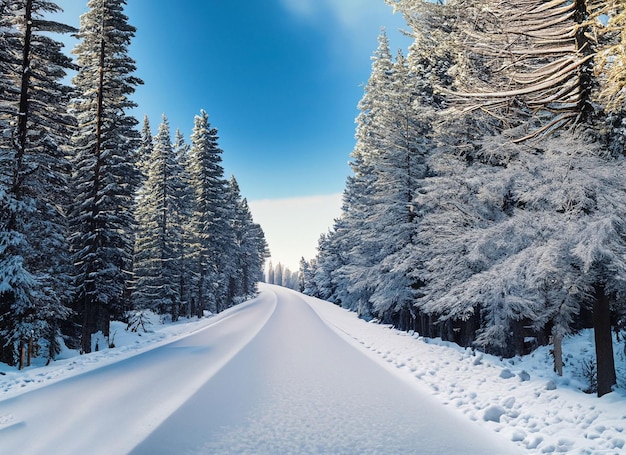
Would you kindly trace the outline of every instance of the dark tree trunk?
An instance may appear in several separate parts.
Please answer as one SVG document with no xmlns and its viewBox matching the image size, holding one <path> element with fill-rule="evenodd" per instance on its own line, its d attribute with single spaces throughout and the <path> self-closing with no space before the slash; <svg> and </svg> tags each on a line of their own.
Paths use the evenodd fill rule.
<svg viewBox="0 0 626 455">
<path fill-rule="evenodd" d="M 524 321 L 513 321 L 511 324 L 511 328 L 512 336 L 508 354 L 507 357 L 512 357 L 524 354 Z"/>
<path fill-rule="evenodd" d="M 97 309 L 94 302 L 85 301 L 82 310 L 83 316 L 81 338 L 81 349 L 83 353 L 91 353 L 91 342 L 92 334 L 97 333 Z"/>
<path fill-rule="evenodd" d="M 203 310 L 205 305 L 204 298 L 205 300 L 204 293 L 204 287 L 205 275 L 202 266 L 200 268 L 200 275 L 198 283 L 198 298 L 196 304 L 196 315 L 199 319 L 203 317 Z"/>
<path fill-rule="evenodd" d="M 471 347 L 475 339 L 475 335 L 479 328 L 479 322 L 478 317 L 476 313 L 471 316 L 465 321 L 460 321 L 460 331 L 457 338 L 457 342 L 460 346 L 465 347 Z"/>
<path fill-rule="evenodd" d="M 27 0 L 24 15 L 25 26 L 24 37 L 24 45 L 21 66 L 22 72 L 21 76 L 20 95 L 19 109 L 17 123 L 16 154 L 16 164 L 14 168 L 13 186 L 12 190 L 18 200 L 21 198 L 21 188 L 23 181 L 23 163 L 26 147 L 28 132 L 29 108 L 29 90 L 31 71 L 30 52 L 32 37 L 32 0 Z"/>
<path fill-rule="evenodd" d="M 553 336 L 553 348 L 554 366 L 554 370 L 558 376 L 563 376 L 563 367 L 562 346 L 562 342 L 563 338 L 561 334 L 559 333 Z"/>
<path fill-rule="evenodd" d="M 454 334 L 452 320 L 451 322 L 450 318 L 439 324 L 439 337 L 444 341 L 453 341 L 454 339 Z"/>
<path fill-rule="evenodd" d="M 603 285 L 597 285 L 595 289 L 595 297 L 593 305 L 593 319 L 596 351 L 597 373 L 597 389 L 598 398 L 612 391 L 612 386 L 616 384 L 616 375 L 614 361 L 609 300 Z"/>
<path fill-rule="evenodd" d="M 110 333 L 110 321 L 111 317 L 108 305 L 103 304 L 95 300 L 89 299 L 83 307 L 83 318 L 81 342 L 81 348 L 84 354 L 92 351 L 92 335 L 101 332 L 104 337 L 108 340 Z M 102 346 L 98 346 L 97 350 L 102 348 Z"/>
</svg>

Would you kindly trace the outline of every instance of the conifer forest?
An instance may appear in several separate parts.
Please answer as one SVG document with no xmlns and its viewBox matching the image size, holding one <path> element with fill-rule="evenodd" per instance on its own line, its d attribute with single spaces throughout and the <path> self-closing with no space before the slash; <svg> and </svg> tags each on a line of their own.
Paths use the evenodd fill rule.
<svg viewBox="0 0 626 455">
<path fill-rule="evenodd" d="M 66 345 L 85 353 L 115 344 L 109 333 L 110 320 L 126 321 L 130 326 L 140 324 L 147 310 L 172 320 L 219 312 L 256 293 L 256 283 L 261 279 L 268 250 L 261 226 L 255 224 L 235 178 L 225 179 L 217 133 L 203 110 L 194 119 L 192 136 L 187 140 L 179 131 L 171 132 L 165 115 L 154 134 L 147 117 L 142 124 L 127 112 L 136 106 L 131 95 L 142 81 L 134 75 L 136 66 L 127 49 L 136 31 L 123 11 L 127 0 L 90 0 L 78 30 L 48 18 L 60 9 L 55 2 L 44 0 L 0 0 L 0 362 L 26 367 L 34 355 L 56 357 L 62 339 Z M 69 57 L 59 40 L 60 34 L 74 34 L 79 41 Z"/>
<path fill-rule="evenodd" d="M 372 71 L 359 106 L 355 147 L 351 155 L 352 174 L 345 184 L 342 212 L 331 230 L 320 237 L 317 258 L 301 263 L 302 291 L 353 310 L 366 319 L 375 319 L 427 337 L 437 337 L 503 357 L 527 354 L 538 346 L 552 344 L 555 371 L 563 371 L 562 337 L 585 328 L 594 328 L 599 396 L 609 392 L 616 382 L 612 336 L 623 339 L 626 322 L 626 172 L 624 160 L 626 132 L 626 3 L 622 0 L 451 0 L 445 1 L 385 0 L 405 17 L 413 42 L 406 55 L 392 51 L 384 31 L 372 59 Z"/>
</svg>

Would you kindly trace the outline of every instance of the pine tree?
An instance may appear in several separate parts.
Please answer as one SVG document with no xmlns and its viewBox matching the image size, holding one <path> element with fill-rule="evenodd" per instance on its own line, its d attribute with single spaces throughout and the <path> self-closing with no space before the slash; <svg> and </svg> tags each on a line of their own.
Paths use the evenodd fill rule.
<svg viewBox="0 0 626 455">
<path fill-rule="evenodd" d="M 312 287 L 317 297 L 337 304 L 341 304 L 338 294 L 339 289 L 337 282 L 332 275 L 337 271 L 342 263 L 340 259 L 342 253 L 336 241 L 336 236 L 335 231 L 331 231 L 321 235 L 318 241 L 318 254 L 316 258 L 312 279 Z"/>
<path fill-rule="evenodd" d="M 2 306 L 1 310 L 3 314 L 9 314 L 11 303 L 14 299 L 12 290 L 19 284 L 16 278 L 23 282 L 28 277 L 23 266 L 23 258 L 17 255 L 24 238 L 14 229 L 10 232 L 8 224 L 11 219 L 16 217 L 18 212 L 23 211 L 25 207 L 16 199 L 13 188 L 15 178 L 16 148 L 12 140 L 15 121 L 15 115 L 20 94 L 20 86 L 16 76 L 19 72 L 19 55 L 21 46 L 17 30 L 14 26 L 12 13 L 9 0 L 0 0 L 0 168 L 0 226 L 0 301 Z M 0 361 L 11 364 L 15 363 L 15 347 L 7 340 L 3 338 L 0 342 Z M 10 321 L 0 321 L 2 331 L 10 331 Z"/>
<path fill-rule="evenodd" d="M 307 278 L 309 274 L 309 263 L 302 256 L 299 263 L 298 278 L 298 284 L 296 289 L 298 292 L 305 293 L 306 286 L 307 282 Z"/>
<path fill-rule="evenodd" d="M 178 165 L 176 169 L 181 174 L 177 177 L 181 185 L 181 193 L 179 198 L 178 213 L 178 219 L 180 235 L 179 242 L 176 246 L 176 255 L 180 266 L 180 270 L 185 272 L 179 274 L 179 279 L 178 292 L 180 296 L 181 314 L 191 317 L 193 312 L 191 306 L 193 298 L 191 285 L 192 281 L 191 277 L 188 271 L 193 270 L 192 252 L 193 244 L 193 234 L 192 230 L 189 226 L 191 221 L 193 212 L 194 192 L 190 179 L 189 158 L 190 148 L 181 132 L 177 129 L 175 133 L 174 150 L 175 155 Z"/>
<path fill-rule="evenodd" d="M 317 265 L 317 258 L 313 258 L 307 262 L 307 266 L 303 270 L 304 291 L 302 292 L 306 295 L 312 296 L 320 299 L 320 293 L 317 287 L 315 279 L 315 273 Z"/>
<path fill-rule="evenodd" d="M 201 114 L 195 117 L 195 123 L 191 139 L 190 162 L 190 179 L 195 192 L 194 208 L 191 225 L 195 241 L 194 249 L 195 297 L 196 301 L 195 308 L 197 316 L 202 316 L 203 309 L 218 312 L 223 308 L 226 285 L 224 281 L 225 254 L 233 233 L 229 228 L 225 203 L 226 185 L 221 164 L 222 151 L 218 145 L 217 130 L 210 126 L 207 113 L 201 110 Z"/>
<path fill-rule="evenodd" d="M 233 175 L 229 183 L 227 204 L 233 208 L 232 214 L 231 227 L 234 234 L 235 243 L 232 256 L 233 264 L 228 282 L 228 301 L 234 304 L 236 298 L 251 296 L 255 293 L 256 284 L 262 277 L 264 263 L 268 254 L 263 232 L 259 225 L 254 223 L 248 205 L 247 200 L 241 197 L 239 186 Z"/>
<path fill-rule="evenodd" d="M 381 141 L 384 136 L 379 120 L 385 115 L 384 105 L 392 84 L 393 61 L 386 33 L 382 32 L 377 40 L 379 44 L 372 58 L 372 72 L 359 105 L 360 114 L 357 118 L 356 145 L 352 155 L 353 160 L 351 164 L 353 175 L 348 178 L 343 198 L 342 216 L 335 224 L 332 235 L 321 237 L 318 248 L 320 255 L 328 254 L 328 257 L 318 257 L 316 264 L 317 289 L 326 298 L 331 298 L 331 290 L 335 294 L 332 298 L 346 308 L 357 311 L 361 317 L 369 318 L 372 311 L 370 298 L 372 293 L 371 269 L 377 260 L 379 235 L 374 226 L 368 223 L 373 217 L 376 172 L 374 164 L 377 156 L 384 148 Z M 326 269 L 330 264 L 334 264 L 332 271 Z"/>
<path fill-rule="evenodd" d="M 403 55 L 399 53 L 393 66 L 389 91 L 384 97 L 386 103 L 378 119 L 382 148 L 374 154 L 373 165 L 375 177 L 373 201 L 374 205 L 370 222 L 374 232 L 380 233 L 378 241 L 379 247 L 378 257 L 371 271 L 373 292 L 370 299 L 377 314 L 383 319 L 396 318 L 402 329 L 412 326 L 414 317 L 413 306 L 418 285 L 412 276 L 415 265 L 412 255 L 418 220 L 414 200 L 427 173 L 426 160 L 433 147 L 430 122 L 432 108 L 423 106 L 417 77 L 410 73 Z"/>
<path fill-rule="evenodd" d="M 143 125 L 141 132 L 141 144 L 137 151 L 136 158 L 137 166 L 141 172 L 142 180 L 146 180 L 150 170 L 150 160 L 154 146 L 153 137 L 148 116 L 144 115 Z"/>
<path fill-rule="evenodd" d="M 182 205 L 185 192 L 185 184 L 182 180 L 182 171 L 177 161 L 171 141 L 167 118 L 163 116 L 154 144 L 148 176 L 142 191 L 141 202 L 137 209 L 137 228 L 134 269 L 136 279 L 134 295 L 135 307 L 144 309 L 149 308 L 160 314 L 169 314 L 174 321 L 178 319 L 181 305 L 180 286 L 181 276 L 184 272 L 181 268 L 181 255 L 179 249 L 182 242 L 181 226 L 185 222 Z"/>
<path fill-rule="evenodd" d="M 132 263 L 134 221 L 133 216 L 134 196 L 140 175 L 134 163 L 135 152 L 139 145 L 139 135 L 135 128 L 137 120 L 125 112 L 136 105 L 128 98 L 141 81 L 132 75 L 135 70 L 135 63 L 128 55 L 128 46 L 136 30 L 131 26 L 123 12 L 126 0 L 89 0 L 89 11 L 82 16 L 78 37 L 80 41 L 74 50 L 79 68 L 78 74 L 72 79 L 77 90 L 71 106 L 79 125 L 72 139 L 74 171 L 73 186 L 78 196 L 72 209 L 71 224 L 73 228 L 72 241 L 76 268 L 77 310 L 82 320 L 81 344 L 83 352 L 92 352 L 92 337 L 99 332 L 108 338 L 111 317 L 121 317 L 129 307 L 128 285 Z"/>
<path fill-rule="evenodd" d="M 272 261 L 270 261 L 268 267 L 268 272 L 267 283 L 270 284 L 275 284 L 275 274 L 274 267 Z"/>
<path fill-rule="evenodd" d="M 257 283 L 263 281 L 264 273 L 264 268 L 266 261 L 270 256 L 269 247 L 266 240 L 264 232 L 259 224 L 253 222 L 246 199 L 242 200 L 242 210 L 250 214 L 249 217 L 250 223 L 247 231 L 246 240 L 244 244 L 246 253 L 245 255 L 248 272 L 244 276 L 248 277 L 244 286 L 245 295 L 254 295 L 257 290 Z"/>
<path fill-rule="evenodd" d="M 5 132 L 2 136 L 11 140 L 1 143 L 0 170 L 0 206 L 0 291 L 2 360 L 11 363 L 17 362 L 21 368 L 29 363 L 34 346 L 41 338 L 47 342 L 49 359 L 58 353 L 59 324 L 70 314 L 66 306 L 69 297 L 67 230 L 64 208 L 68 204 L 67 181 L 69 166 L 63 149 L 73 121 L 65 112 L 71 89 L 61 83 L 72 63 L 61 51 L 63 45 L 51 37 L 49 33 L 65 33 L 73 31 L 71 27 L 44 19 L 45 15 L 60 10 L 54 2 L 35 0 L 24 0 L 2 4 L 2 40 L 4 45 L 2 63 L 2 111 L 0 118 Z"/>
<path fill-rule="evenodd" d="M 279 286 L 283 286 L 283 267 L 281 263 L 280 262 L 276 265 L 275 270 L 275 284 Z"/>
</svg>

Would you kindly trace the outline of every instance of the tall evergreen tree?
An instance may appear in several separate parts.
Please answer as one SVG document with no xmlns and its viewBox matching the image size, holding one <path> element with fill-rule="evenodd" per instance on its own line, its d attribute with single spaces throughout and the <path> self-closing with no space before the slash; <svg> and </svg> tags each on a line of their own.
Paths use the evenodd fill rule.
<svg viewBox="0 0 626 455">
<path fill-rule="evenodd" d="M 336 223 L 333 233 L 320 238 L 318 250 L 320 254 L 316 263 L 317 289 L 326 298 L 331 298 L 330 292 L 331 288 L 335 294 L 332 298 L 343 306 L 358 312 L 362 317 L 369 318 L 372 312 L 370 297 L 373 291 L 370 272 L 377 259 L 379 235 L 370 223 L 373 215 L 376 174 L 375 163 L 377 156 L 384 148 L 382 143 L 385 133 L 380 122 L 385 114 L 384 105 L 391 90 L 393 67 L 393 61 L 386 32 L 382 32 L 378 39 L 378 46 L 372 58 L 372 71 L 359 106 L 356 134 L 357 143 L 353 152 L 351 166 L 354 174 L 348 178 L 343 197 L 342 217 Z M 332 270 L 323 271 L 331 264 Z M 322 257 L 324 253 L 332 256 Z"/>
<path fill-rule="evenodd" d="M 181 268 L 179 248 L 182 242 L 181 226 L 185 222 L 182 205 L 185 189 L 181 170 L 171 142 L 168 119 L 164 115 L 154 142 L 153 152 L 149 160 L 150 166 L 146 182 L 142 191 L 141 202 L 137 209 L 137 227 L 134 268 L 135 278 L 134 303 L 139 308 L 149 308 L 161 314 L 169 314 L 175 321 L 179 316 L 181 300 L 180 291 L 181 275 L 185 272 Z"/>
<path fill-rule="evenodd" d="M 194 196 L 194 191 L 190 179 L 190 165 L 189 160 L 190 148 L 181 132 L 177 129 L 175 133 L 174 148 L 174 152 L 178 165 L 176 169 L 180 174 L 177 178 L 181 186 L 181 192 L 178 203 L 178 220 L 179 224 L 178 228 L 180 232 L 179 241 L 175 248 L 180 268 L 184 272 L 179 274 L 179 288 L 178 292 L 180 296 L 181 314 L 185 314 L 188 318 L 192 316 L 191 302 L 193 298 L 191 285 L 193 281 L 189 271 L 193 270 L 192 250 L 193 246 L 193 231 L 190 227 L 190 224 L 193 212 Z"/>
<path fill-rule="evenodd" d="M 200 317 L 204 310 L 219 312 L 223 308 L 226 285 L 224 281 L 225 253 L 231 240 L 232 232 L 229 228 L 225 202 L 226 182 L 222 165 L 221 150 L 218 145 L 217 129 L 210 127 L 207 113 L 203 111 L 196 117 L 191 139 L 190 162 L 190 177 L 195 196 L 191 226 L 195 240 L 194 250 L 195 296 L 195 312 Z"/>
<path fill-rule="evenodd" d="M 336 237 L 335 231 L 330 231 L 321 235 L 318 241 L 318 252 L 312 277 L 313 283 L 311 287 L 315 290 L 315 296 L 325 300 L 340 304 L 341 302 L 338 297 L 339 286 L 333 276 L 334 272 L 341 266 L 341 254 Z M 282 272 L 281 274 L 281 284 L 282 282 Z"/>
<path fill-rule="evenodd" d="M 126 0 L 89 0 L 89 11 L 82 15 L 78 37 L 80 41 L 74 50 L 79 68 L 78 74 L 72 79 L 77 90 L 71 106 L 79 125 L 72 139 L 74 171 L 73 186 L 78 195 L 72 210 L 72 241 L 76 270 L 77 310 L 81 316 L 82 330 L 81 344 L 83 352 L 91 352 L 93 335 L 101 332 L 104 337 L 108 338 L 111 316 L 120 317 L 129 308 L 128 289 L 132 259 L 134 222 L 133 217 L 134 196 L 140 175 L 135 165 L 135 152 L 139 145 L 139 135 L 135 128 L 138 122 L 126 112 L 137 105 L 128 98 L 142 81 L 134 76 L 135 63 L 128 55 L 128 46 L 136 30 L 123 12 Z"/>
<path fill-rule="evenodd" d="M 268 266 L 267 279 L 267 283 L 270 284 L 275 284 L 275 274 L 274 267 L 272 261 L 270 261 Z"/>
<path fill-rule="evenodd" d="M 258 282 L 263 281 L 264 275 L 264 268 L 266 261 L 270 256 L 270 251 L 263 231 L 260 224 L 252 222 L 248 228 L 245 243 L 245 263 L 247 264 L 248 272 L 246 275 L 248 277 L 244 286 L 245 295 L 254 295 L 257 289 L 256 287 Z M 242 202 L 243 211 L 250 213 L 248 204 L 245 198 Z M 252 221 L 251 213 L 248 220 Z"/>
<path fill-rule="evenodd" d="M 413 307 L 418 283 L 414 278 L 415 263 L 412 254 L 417 229 L 418 215 L 414 202 L 427 172 L 426 160 L 433 147 L 430 122 L 433 107 L 424 106 L 420 86 L 415 82 L 420 79 L 411 73 L 401 52 L 393 65 L 389 92 L 384 96 L 385 102 L 378 119 L 382 148 L 374 154 L 375 190 L 373 197 L 373 213 L 369 221 L 374 231 L 379 233 L 379 256 L 371 270 L 373 294 L 370 299 L 379 317 L 396 319 L 402 329 L 411 327 L 415 318 Z M 427 84 L 420 81 L 422 86 Z"/>
<path fill-rule="evenodd" d="M 281 263 L 280 262 L 276 265 L 275 270 L 275 284 L 279 286 L 283 286 L 283 267 Z"/>
<path fill-rule="evenodd" d="M 154 144 L 152 132 L 149 119 L 147 115 L 144 115 L 143 123 L 141 133 L 141 141 L 136 156 L 137 167 L 141 172 L 142 180 L 146 180 L 150 170 L 150 162 L 152 155 Z"/>
<path fill-rule="evenodd" d="M 253 222 L 252 216 L 246 199 L 241 197 L 239 186 L 233 175 L 229 183 L 228 204 L 234 208 L 231 225 L 235 238 L 235 244 L 232 257 L 233 261 L 232 273 L 229 278 L 228 299 L 231 303 L 235 303 L 234 299 L 240 297 L 246 297 L 254 294 L 256 289 L 256 283 L 262 278 L 264 262 L 268 255 L 267 246 L 261 227 Z"/>
<path fill-rule="evenodd" d="M 65 305 L 69 297 L 69 268 L 65 212 L 68 203 L 67 182 L 69 164 L 65 157 L 64 147 L 73 121 L 65 112 L 71 89 L 61 83 L 72 63 L 61 51 L 63 45 L 51 37 L 50 33 L 65 33 L 73 31 L 71 27 L 44 19 L 47 14 L 60 11 L 56 3 L 39 0 L 20 0 L 2 4 L 2 53 L 0 65 L 3 92 L 0 119 L 4 132 L 0 146 L 0 314 L 0 337 L 2 360 L 23 367 L 25 363 L 24 352 L 41 339 L 47 340 L 50 359 L 58 352 L 59 323 L 68 316 L 69 311 Z"/>
</svg>

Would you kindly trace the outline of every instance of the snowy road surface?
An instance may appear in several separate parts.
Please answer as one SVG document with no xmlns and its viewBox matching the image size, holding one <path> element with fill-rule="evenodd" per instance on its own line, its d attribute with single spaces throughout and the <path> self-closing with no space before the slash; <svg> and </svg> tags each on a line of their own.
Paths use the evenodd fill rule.
<svg viewBox="0 0 626 455">
<path fill-rule="evenodd" d="M 519 449 L 511 443 L 465 419 L 392 373 L 326 324 L 301 295 L 282 288 L 263 286 L 261 296 L 217 316 L 211 325 L 189 336 L 133 357 L 0 402 L 0 453 L 21 454 L 322 454 L 519 454 Z"/>
</svg>

